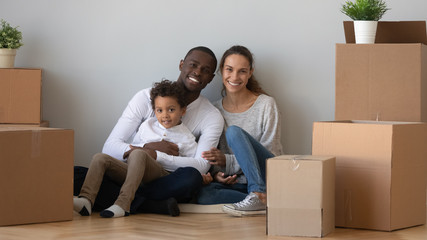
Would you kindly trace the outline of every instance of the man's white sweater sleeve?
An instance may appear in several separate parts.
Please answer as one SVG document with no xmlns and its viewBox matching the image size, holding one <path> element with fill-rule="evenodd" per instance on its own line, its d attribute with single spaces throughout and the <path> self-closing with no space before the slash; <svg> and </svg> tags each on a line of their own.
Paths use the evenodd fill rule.
<svg viewBox="0 0 427 240">
<path fill-rule="evenodd" d="M 130 149 L 129 145 L 129 141 L 132 136 L 136 133 L 141 123 L 147 119 L 152 114 L 151 103 L 148 92 L 149 93 L 150 89 L 144 89 L 136 94 L 130 101 L 106 141 L 103 148 L 102 152 L 111 156 L 117 159 L 124 161 L 123 154 Z"/>
</svg>

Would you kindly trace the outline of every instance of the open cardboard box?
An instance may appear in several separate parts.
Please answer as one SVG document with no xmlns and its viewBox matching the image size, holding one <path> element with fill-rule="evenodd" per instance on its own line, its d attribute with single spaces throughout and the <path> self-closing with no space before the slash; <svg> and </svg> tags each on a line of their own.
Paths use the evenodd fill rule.
<svg viewBox="0 0 427 240">
<path fill-rule="evenodd" d="M 426 21 L 379 21 L 378 23 L 376 36 L 375 43 L 422 43 L 427 45 L 426 32 Z M 355 43 L 355 39 L 354 26 L 353 21 L 344 21 L 343 23 L 346 43 Z"/>
<path fill-rule="evenodd" d="M 312 155 L 331 155 L 336 156 L 335 217 L 336 226 L 341 227 L 359 228 L 388 231 L 425 224 L 426 220 L 426 185 L 427 163 L 427 123 L 405 122 L 348 121 L 333 121 L 329 122 L 314 122 L 313 130 Z"/>
<path fill-rule="evenodd" d="M 403 121 L 420 121 L 427 122 L 427 44 L 426 25 L 425 21 L 409 22 L 379 22 L 377 35 L 376 44 L 354 44 L 354 34 L 352 22 L 344 22 L 344 26 L 347 44 L 336 44 L 336 73 L 335 120 L 355 119 L 360 120 Z"/>
</svg>

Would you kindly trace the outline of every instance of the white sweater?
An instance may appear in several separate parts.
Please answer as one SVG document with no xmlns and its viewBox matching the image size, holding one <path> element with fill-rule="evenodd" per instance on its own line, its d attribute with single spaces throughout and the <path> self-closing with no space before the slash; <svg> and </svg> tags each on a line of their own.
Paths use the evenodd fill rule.
<svg viewBox="0 0 427 240">
<path fill-rule="evenodd" d="M 210 166 L 208 162 L 201 157 L 201 153 L 217 146 L 224 125 L 224 121 L 219 111 L 203 95 L 198 98 L 187 106 L 187 110 L 182 120 L 184 124 L 194 135 L 198 144 L 196 153 L 193 157 L 171 156 L 166 157 L 164 153 L 158 154 L 157 159 L 164 159 L 160 162 L 165 169 L 175 170 L 180 167 L 192 166 L 202 173 L 206 173 Z M 154 117 L 154 112 L 151 105 L 150 96 L 151 87 L 140 91 L 132 98 L 107 139 L 104 145 L 102 152 L 120 160 L 124 161 L 123 154 L 130 149 L 129 144 L 137 132 L 141 123 L 151 117 Z"/>
<path fill-rule="evenodd" d="M 178 145 L 179 149 L 179 156 L 189 157 L 193 157 L 195 155 L 197 148 L 197 143 L 194 136 L 188 128 L 182 123 L 176 126 L 170 128 L 166 128 L 158 122 L 156 117 L 151 117 L 142 123 L 139 128 L 137 133 L 133 139 L 131 145 L 141 147 L 143 147 L 146 143 L 162 141 L 163 140 L 167 141 L 172 142 Z M 166 154 L 158 151 L 156 151 L 157 155 L 157 161 L 162 164 L 166 171 L 174 171 L 173 166 L 167 166 L 172 156 Z"/>
</svg>

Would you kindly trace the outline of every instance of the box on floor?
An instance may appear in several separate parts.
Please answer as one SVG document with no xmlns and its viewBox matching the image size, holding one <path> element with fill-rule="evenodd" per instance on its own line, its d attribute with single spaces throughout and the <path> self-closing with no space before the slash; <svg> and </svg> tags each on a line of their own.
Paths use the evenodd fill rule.
<svg viewBox="0 0 427 240">
<path fill-rule="evenodd" d="M 379 22 L 376 40 L 376 44 L 354 44 L 354 32 L 352 22 L 345 22 L 344 27 L 347 44 L 336 44 L 336 101 L 335 120 L 369 120 L 392 121 L 418 121 L 427 122 L 427 50 L 426 21 L 409 21 L 407 22 Z"/>
<path fill-rule="evenodd" d="M 334 221 L 335 215 L 334 210 L 335 166 L 335 158 L 323 156 L 304 156 L 285 155 L 267 159 L 267 168 L 266 172 L 267 184 L 267 235 L 319 237 L 325 236 L 334 230 Z"/>
<path fill-rule="evenodd" d="M 34 124 L 39 124 L 42 118 L 41 99 L 42 69 L 31 69 L 9 68 L 0 68 L 0 123 Z"/>
<path fill-rule="evenodd" d="M 348 121 L 333 121 L 331 122 L 314 122 L 313 127 L 312 154 L 326 154 L 336 156 L 336 167 L 335 218 L 336 226 L 389 231 L 419 225 L 426 224 L 426 194 L 427 150 L 426 146 L 427 140 L 427 123 L 405 122 Z"/>
<path fill-rule="evenodd" d="M 73 130 L 31 127 L 27 128 L 21 127 L 16 128 L 0 126 L 0 188 L 2 192 L 0 200 L 0 226 L 33 223 L 57 221 L 72 220 L 73 214 L 72 206 L 73 192 L 74 135 Z"/>
</svg>

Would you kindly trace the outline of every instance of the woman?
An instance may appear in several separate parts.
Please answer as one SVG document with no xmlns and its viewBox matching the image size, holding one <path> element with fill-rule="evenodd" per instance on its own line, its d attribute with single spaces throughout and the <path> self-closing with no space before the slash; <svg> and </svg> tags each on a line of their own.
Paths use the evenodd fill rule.
<svg viewBox="0 0 427 240">
<path fill-rule="evenodd" d="M 202 188 L 198 198 L 199 204 L 235 203 L 222 206 L 225 212 L 238 216 L 256 214 L 265 214 L 266 202 L 265 169 L 266 159 L 282 154 L 282 147 L 280 141 L 280 114 L 274 99 L 266 94 L 261 88 L 253 75 L 253 57 L 250 51 L 245 46 L 233 46 L 225 52 L 220 62 L 220 69 L 222 76 L 224 88 L 222 92 L 223 98 L 213 104 L 221 111 L 225 121 L 225 133 L 221 137 L 219 149 L 214 148 L 205 152 L 201 155 L 213 165 L 212 175 L 216 181 Z"/>
</svg>

